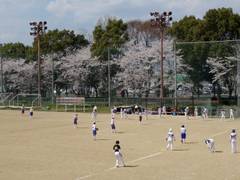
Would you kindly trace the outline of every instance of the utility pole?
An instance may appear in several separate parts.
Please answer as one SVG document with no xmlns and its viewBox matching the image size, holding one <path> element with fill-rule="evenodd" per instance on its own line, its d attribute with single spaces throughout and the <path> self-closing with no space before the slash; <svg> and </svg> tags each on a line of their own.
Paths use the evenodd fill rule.
<svg viewBox="0 0 240 180">
<path fill-rule="evenodd" d="M 0 61 L 1 60 L 0 64 L 1 66 L 1 93 L 5 92 L 4 91 L 4 88 L 3 83 L 4 85 L 3 80 L 3 61 L 2 54 L 0 54 L 0 59 L 1 57 Z M 2 47 L 2 44 L 0 44 L 0 47 Z"/>
<path fill-rule="evenodd" d="M 39 99 L 38 104 L 41 108 L 41 67 L 40 50 L 40 36 L 42 36 L 45 32 L 47 29 L 47 25 L 46 27 L 47 22 L 45 21 L 42 21 L 38 22 L 30 22 L 31 30 L 30 35 L 34 36 L 37 42 L 37 52 L 38 50 L 37 56 L 38 72 L 38 93 Z"/>
<path fill-rule="evenodd" d="M 177 110 L 177 65 L 176 50 L 176 41 L 174 40 L 173 48 L 174 50 L 174 70 L 175 78 L 174 78 L 175 80 L 174 84 L 175 82 L 175 90 L 174 99 L 175 111 L 176 114 Z"/>
<path fill-rule="evenodd" d="M 3 80 L 3 59 L 4 58 L 0 57 L 1 59 L 1 93 L 5 92 L 4 91 L 4 86 L 3 83 L 4 85 Z"/>
<path fill-rule="evenodd" d="M 108 46 L 108 105 L 110 109 L 111 107 L 111 90 L 110 75 L 110 50 Z"/>
<path fill-rule="evenodd" d="M 52 104 L 54 104 L 54 52 L 52 55 L 52 59 L 51 57 L 52 61 Z"/>
<path fill-rule="evenodd" d="M 164 58 L 163 53 L 163 45 L 164 35 L 165 29 L 169 26 L 171 21 L 172 21 L 172 16 L 171 18 L 172 13 L 171 11 L 169 12 L 164 12 L 161 14 L 158 12 L 151 12 L 150 15 L 151 16 L 154 18 L 150 20 L 153 27 L 159 28 L 160 32 L 160 39 L 161 37 L 160 46 L 160 73 L 160 82 L 161 80 L 160 87 L 160 100 L 161 106 L 163 106 L 164 94 L 164 83 L 163 62 Z"/>
</svg>

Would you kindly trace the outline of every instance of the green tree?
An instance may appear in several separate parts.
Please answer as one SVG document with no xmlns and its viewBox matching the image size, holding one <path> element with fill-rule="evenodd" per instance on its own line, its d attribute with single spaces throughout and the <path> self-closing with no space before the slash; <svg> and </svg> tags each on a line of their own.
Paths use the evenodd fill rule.
<svg viewBox="0 0 240 180">
<path fill-rule="evenodd" d="M 61 53 L 65 54 L 67 50 L 72 51 L 79 49 L 89 44 L 89 43 L 85 38 L 83 35 L 75 34 L 74 31 L 66 30 L 60 30 L 56 29 L 54 30 L 50 30 L 42 36 L 41 35 L 40 42 L 41 51 L 43 54 L 56 53 Z M 37 54 L 37 43 L 36 38 L 33 43 L 34 53 Z"/>
<path fill-rule="evenodd" d="M 112 19 L 108 19 L 107 21 L 107 25 L 105 26 L 102 24 L 96 26 L 93 32 L 93 36 L 94 42 L 91 48 L 91 50 L 92 56 L 96 56 L 97 57 L 101 60 L 107 60 L 107 48 L 111 48 L 111 54 L 115 54 L 119 53 L 118 48 L 128 40 L 127 28 L 127 24 L 125 23 L 120 19 L 121 20 Z"/>
<path fill-rule="evenodd" d="M 2 57 L 9 58 L 17 59 L 20 58 L 25 59 L 27 56 L 27 49 L 30 47 L 26 47 L 24 44 L 17 42 L 19 43 L 9 43 L 3 44 L 0 48 L 0 54 Z"/>
</svg>

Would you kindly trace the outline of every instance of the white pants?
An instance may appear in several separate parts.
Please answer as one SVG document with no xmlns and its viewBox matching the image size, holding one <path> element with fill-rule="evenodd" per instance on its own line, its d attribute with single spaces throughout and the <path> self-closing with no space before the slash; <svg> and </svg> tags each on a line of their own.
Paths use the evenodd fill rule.
<svg viewBox="0 0 240 180">
<path fill-rule="evenodd" d="M 120 152 L 115 152 L 116 162 L 116 167 L 119 167 L 121 164 L 121 166 L 125 166 L 122 155 Z"/>
<path fill-rule="evenodd" d="M 230 119 L 233 119 L 234 121 L 234 115 L 230 113 Z"/>
<path fill-rule="evenodd" d="M 169 148 L 169 146 L 171 151 L 173 148 L 173 141 L 167 141 L 167 146 L 166 147 L 168 151 Z"/>
<path fill-rule="evenodd" d="M 97 116 L 96 112 L 92 112 L 92 118 L 93 122 L 96 122 L 96 116 Z"/>
<path fill-rule="evenodd" d="M 225 119 L 225 115 L 221 115 L 221 120 Z"/>
<path fill-rule="evenodd" d="M 210 142 L 212 143 L 208 143 L 208 148 L 211 152 L 215 152 L 215 146 L 214 142 Z"/>
<path fill-rule="evenodd" d="M 235 141 L 231 141 L 231 149 L 232 153 L 236 153 L 237 151 L 237 142 Z"/>
</svg>

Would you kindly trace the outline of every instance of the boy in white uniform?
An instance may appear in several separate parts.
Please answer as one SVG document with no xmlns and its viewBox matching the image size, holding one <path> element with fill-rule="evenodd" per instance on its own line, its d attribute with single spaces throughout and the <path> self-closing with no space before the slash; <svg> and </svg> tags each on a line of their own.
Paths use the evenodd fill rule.
<svg viewBox="0 0 240 180">
<path fill-rule="evenodd" d="M 197 105 L 194 110 L 194 116 L 197 117 L 198 115 L 198 110 Z"/>
<path fill-rule="evenodd" d="M 123 160 L 123 157 L 120 151 L 121 148 L 119 144 L 120 142 L 117 140 L 114 146 L 113 145 L 114 154 L 116 158 L 116 165 L 114 166 L 119 167 L 120 167 L 121 164 L 124 168 L 125 164 Z"/>
<path fill-rule="evenodd" d="M 184 143 L 186 142 L 186 129 L 184 125 L 182 125 L 180 130 L 181 132 L 181 142 Z"/>
<path fill-rule="evenodd" d="M 231 150 L 232 153 L 236 153 L 237 151 L 237 136 L 236 131 L 237 130 L 233 129 L 230 135 Z"/>
<path fill-rule="evenodd" d="M 233 119 L 234 121 L 234 112 L 232 108 L 231 107 L 229 111 L 230 115 L 230 119 Z"/>
<path fill-rule="evenodd" d="M 211 138 L 207 139 L 205 139 L 204 143 L 205 141 L 205 145 L 206 143 L 210 152 L 215 152 L 215 144 L 213 139 Z"/>
<path fill-rule="evenodd" d="M 116 133 L 115 121 L 115 117 L 113 116 L 112 115 L 111 121 L 111 125 L 112 133 Z"/>
<path fill-rule="evenodd" d="M 203 119 L 209 118 L 208 117 L 208 111 L 206 107 L 203 107 L 202 111 L 202 115 Z"/>
<path fill-rule="evenodd" d="M 225 118 L 225 110 L 223 108 L 220 113 L 221 115 L 221 120 L 224 120 Z"/>
<path fill-rule="evenodd" d="M 163 106 L 162 109 L 162 114 L 165 115 L 167 114 L 166 110 L 166 106 Z"/>
<path fill-rule="evenodd" d="M 185 116 L 188 120 L 189 119 L 189 115 L 188 117 L 189 113 L 189 108 L 188 105 L 185 109 Z"/>
<path fill-rule="evenodd" d="M 125 108 L 123 110 L 123 114 L 125 120 L 127 117 L 127 109 Z"/>
<path fill-rule="evenodd" d="M 175 137 L 171 128 L 170 128 L 167 135 L 166 139 L 167 143 L 166 149 L 169 150 L 169 146 L 171 151 L 173 150 L 173 141 L 175 141 Z"/>
<path fill-rule="evenodd" d="M 96 140 L 96 137 L 98 129 L 96 126 L 96 125 L 95 121 L 92 126 L 92 132 L 94 140 Z"/>
<path fill-rule="evenodd" d="M 123 115 L 124 111 L 123 113 L 123 108 L 121 108 L 120 111 L 121 119 L 123 119 Z"/>
<path fill-rule="evenodd" d="M 158 113 L 160 117 L 161 115 L 162 110 L 160 106 L 158 109 Z"/>
<path fill-rule="evenodd" d="M 97 106 L 94 106 L 93 109 L 92 114 L 92 118 L 93 122 L 96 122 L 97 110 Z"/>
</svg>

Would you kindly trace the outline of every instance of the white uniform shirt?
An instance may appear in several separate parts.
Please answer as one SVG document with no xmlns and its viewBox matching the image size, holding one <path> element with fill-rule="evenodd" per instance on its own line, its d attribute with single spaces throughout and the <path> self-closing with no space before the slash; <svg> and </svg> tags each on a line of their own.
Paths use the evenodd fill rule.
<svg viewBox="0 0 240 180">
<path fill-rule="evenodd" d="M 181 127 L 180 132 L 181 130 L 181 134 L 186 134 L 186 128 L 185 127 Z"/>
<path fill-rule="evenodd" d="M 93 124 L 92 126 L 92 130 L 95 131 L 96 129 L 96 124 Z"/>
<path fill-rule="evenodd" d="M 111 124 L 112 124 L 116 123 L 113 121 L 115 121 L 114 118 L 111 118 Z"/>
<path fill-rule="evenodd" d="M 168 132 L 167 141 L 173 142 L 172 141 L 174 140 L 174 136 L 173 132 Z"/>
<path fill-rule="evenodd" d="M 231 142 L 236 142 L 237 140 L 237 136 L 236 131 L 234 134 L 233 131 L 230 135 L 230 138 Z"/>
</svg>

